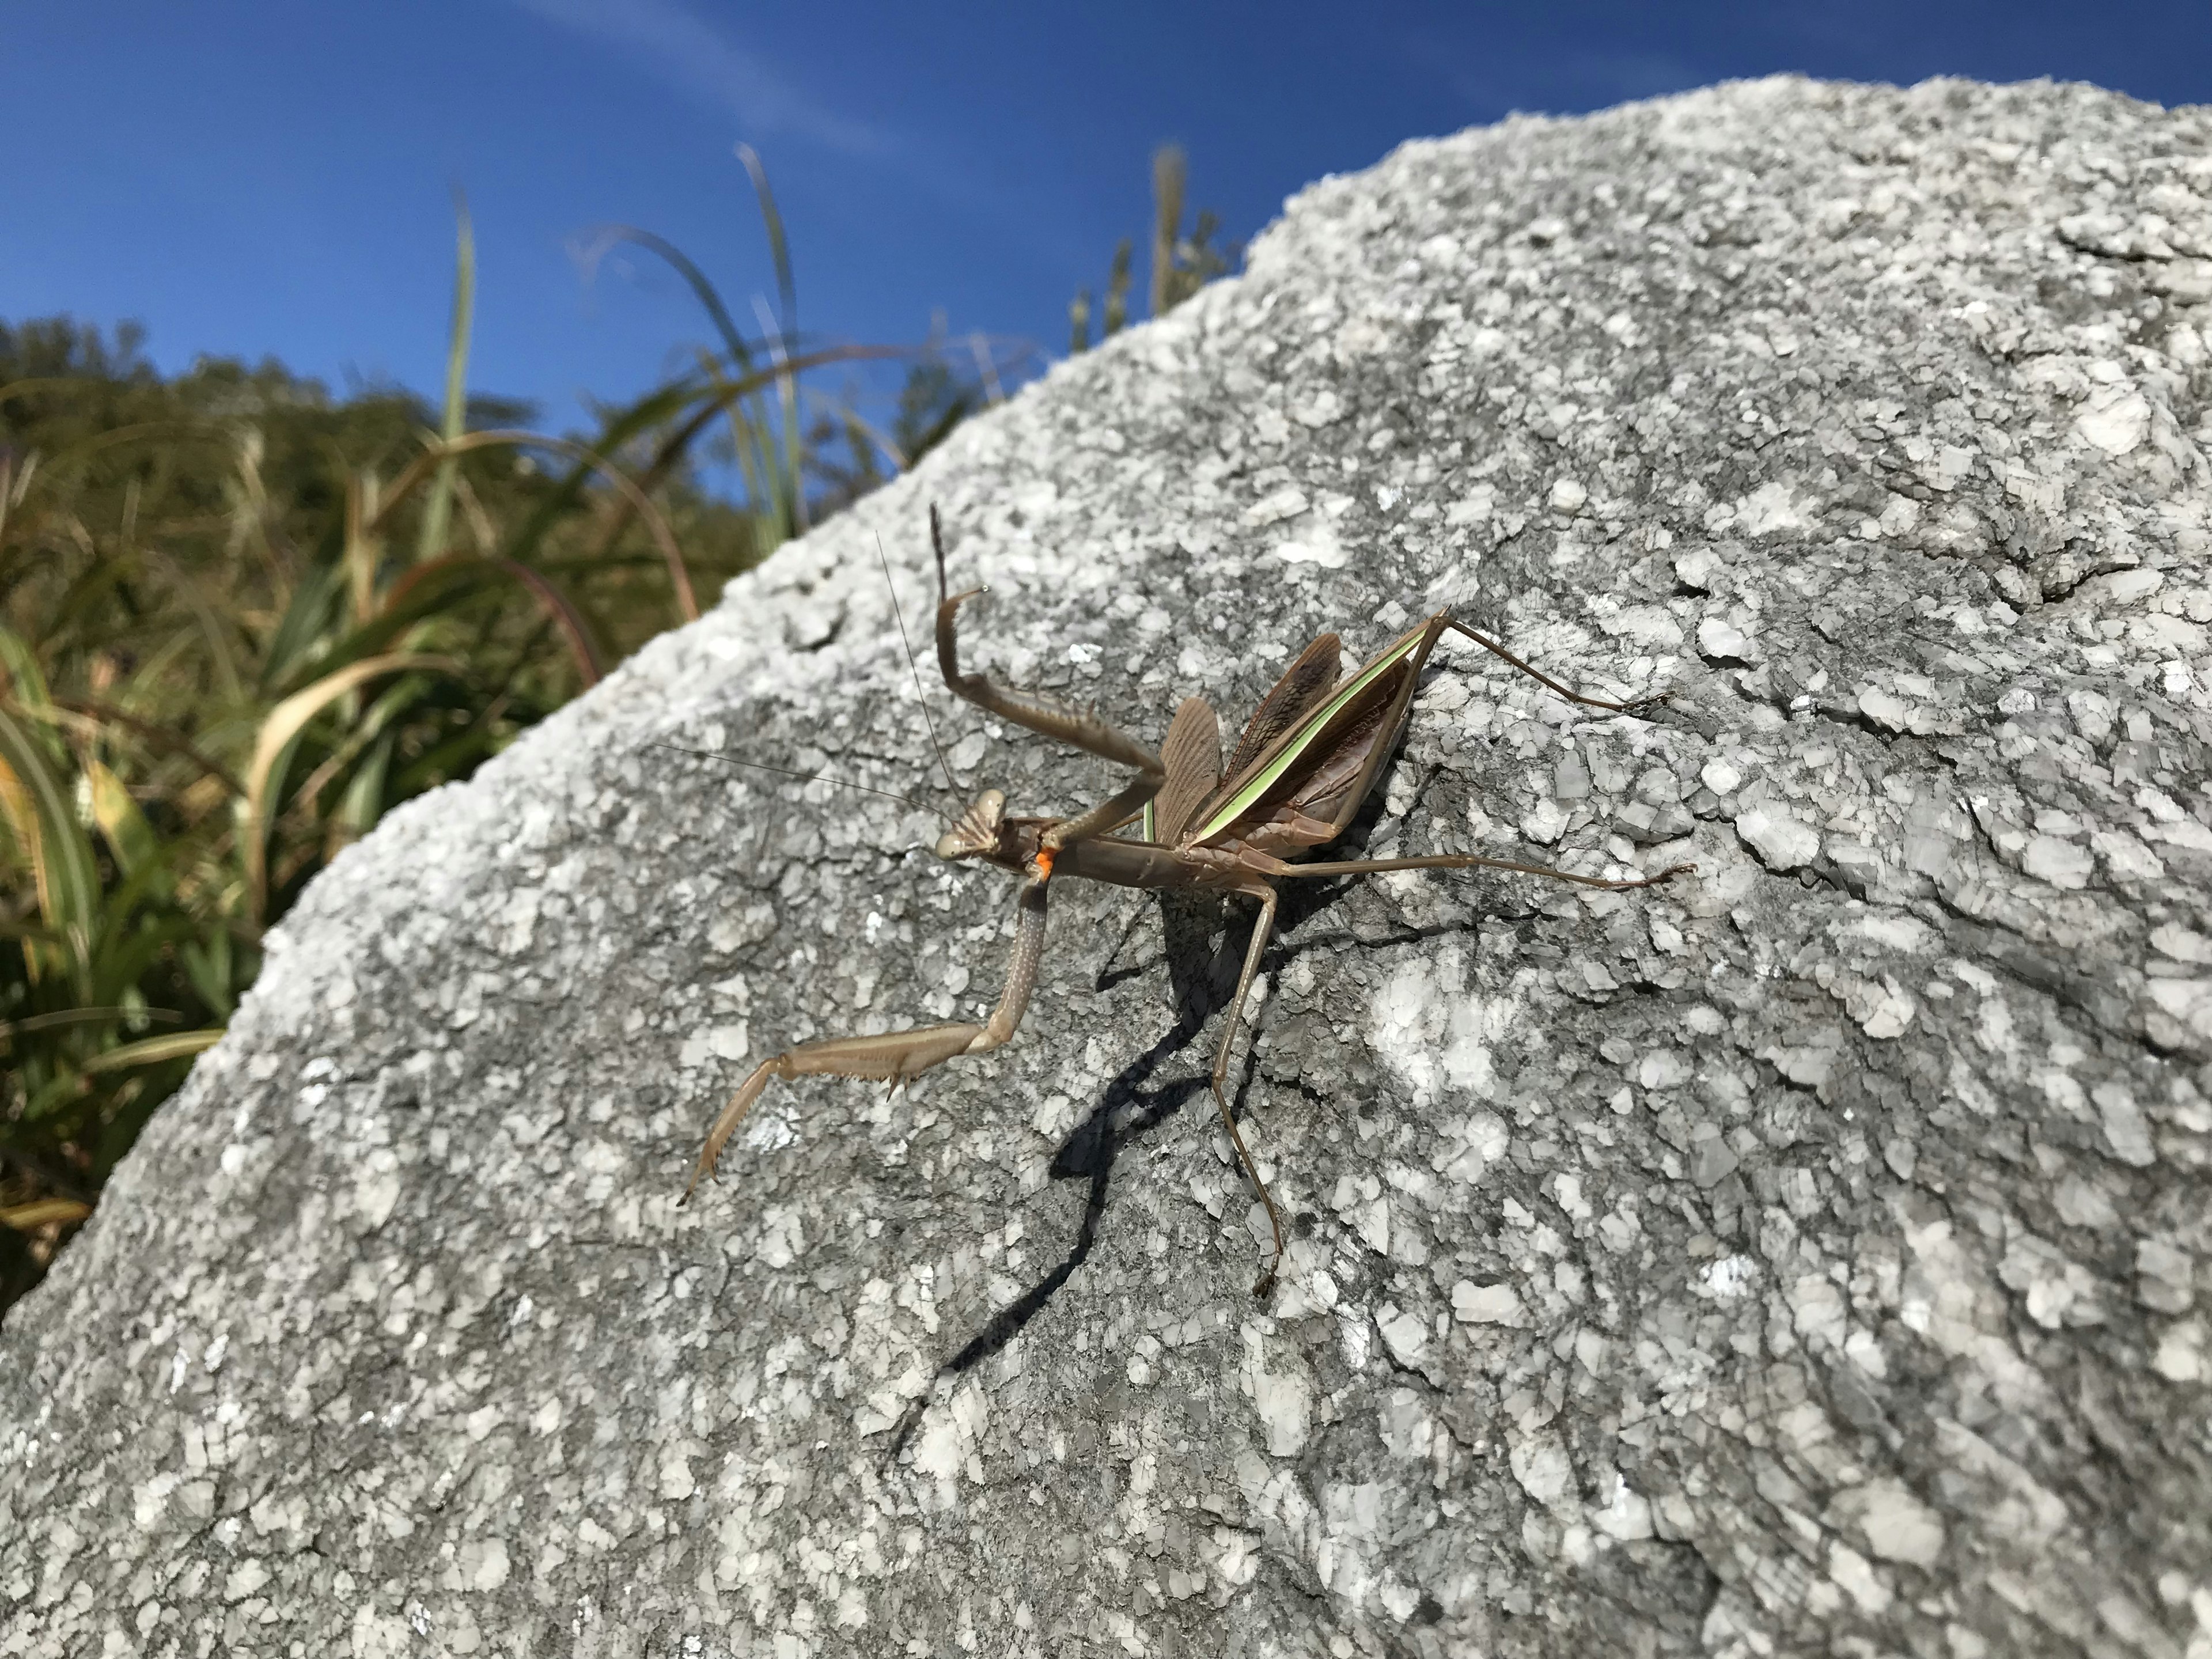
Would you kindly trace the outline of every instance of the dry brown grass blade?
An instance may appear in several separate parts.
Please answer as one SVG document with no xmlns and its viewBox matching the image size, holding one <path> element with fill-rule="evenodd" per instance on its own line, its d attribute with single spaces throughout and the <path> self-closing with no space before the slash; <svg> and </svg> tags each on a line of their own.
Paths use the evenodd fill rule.
<svg viewBox="0 0 2212 1659">
<path fill-rule="evenodd" d="M 597 684 L 604 672 L 586 623 L 566 594 L 547 576 L 521 562 L 497 556 L 491 562 L 528 587 L 562 632 L 585 686 Z M 681 591 L 690 606 L 689 616 L 695 617 L 697 613 L 687 580 Z"/>
<path fill-rule="evenodd" d="M 445 657 L 400 652 L 367 659 L 332 672 L 279 702 L 263 722 L 246 778 L 246 814 L 242 826 L 252 915 L 257 926 L 265 915 L 267 895 L 267 836 L 270 817 L 269 795 L 276 763 L 309 721 L 330 703 L 368 681 L 380 676 L 415 668 L 449 669 L 453 665 Z"/>
<path fill-rule="evenodd" d="M 532 594 L 550 620 L 561 632 L 584 684 L 595 685 L 605 672 L 587 623 L 565 593 L 547 575 L 520 562 L 501 556 L 453 553 L 410 569 L 394 583 L 383 601 L 387 613 L 404 606 L 421 587 L 447 573 L 471 567 L 494 568 L 514 579 Z"/>
<path fill-rule="evenodd" d="M 778 376 L 773 372 L 721 381 L 709 395 L 703 395 L 697 407 L 665 437 L 637 482 L 646 495 L 661 488 L 683 464 L 700 436 L 741 400 Z M 792 359 L 784 371 L 794 375 L 830 363 L 913 357 L 909 349 L 854 346 L 831 349 Z M 593 545 L 593 557 L 604 557 L 627 527 L 632 504 L 626 496 L 622 504 L 608 513 Z"/>
<path fill-rule="evenodd" d="M 199 1054 L 216 1045 L 225 1034 L 225 1028 L 214 1027 L 141 1039 L 101 1052 L 84 1062 L 81 1069 L 88 1075 L 127 1069 L 138 1066 L 151 1065 Z"/>
<path fill-rule="evenodd" d="M 444 457 L 487 447 L 542 447 L 555 450 L 580 462 L 613 485 L 635 513 L 644 520 L 669 572 L 682 621 L 696 620 L 700 613 L 688 568 L 665 516 L 628 475 L 593 448 L 575 441 L 526 431 L 500 429 L 473 433 L 430 447 L 398 476 L 377 513 L 368 520 L 367 531 L 373 535 L 384 516 L 426 479 Z"/>
<path fill-rule="evenodd" d="M 243 795 L 245 787 L 225 766 L 207 756 L 189 740 L 152 720 L 96 700 L 56 696 L 52 701 L 56 708 L 82 716 L 100 726 L 118 726 L 127 730 L 161 753 L 176 755 L 219 782 L 234 795 Z M 99 734 L 112 740 L 114 733 L 103 730 Z"/>
<path fill-rule="evenodd" d="M 86 439 L 51 458 L 49 476 L 60 477 L 52 469 L 76 461 L 82 461 L 112 447 L 148 439 L 158 439 L 172 441 L 191 440 L 223 444 L 232 441 L 231 430 L 216 422 L 198 420 L 160 420 L 118 427 Z"/>
<path fill-rule="evenodd" d="M 92 1206 L 78 1200 L 57 1197 L 46 1197 L 9 1207 L 0 1207 L 0 1224 L 21 1232 L 33 1232 L 47 1226 L 77 1223 L 91 1216 Z"/>
<path fill-rule="evenodd" d="M 365 469 L 348 476 L 344 534 L 344 556 L 353 618 L 356 625 L 367 624 L 376 611 L 375 575 L 380 549 L 371 527 L 380 517 L 378 485 L 374 473 Z"/>
</svg>

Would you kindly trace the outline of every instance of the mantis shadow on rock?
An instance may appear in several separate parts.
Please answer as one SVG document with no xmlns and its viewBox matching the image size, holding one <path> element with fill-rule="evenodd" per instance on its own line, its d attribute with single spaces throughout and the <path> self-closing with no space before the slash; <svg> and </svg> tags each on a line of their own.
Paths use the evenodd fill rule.
<svg viewBox="0 0 2212 1659">
<path fill-rule="evenodd" d="M 928 1387 L 911 1402 L 896 1425 L 884 1461 L 895 1463 L 942 1386 L 1003 1351 L 1049 1303 L 1090 1256 L 1097 1241 L 1117 1153 L 1208 1090 L 1206 1074 L 1153 1085 L 1150 1081 L 1164 1065 L 1188 1048 L 1229 1001 L 1255 917 L 1222 925 L 1230 906 L 1221 898 L 1162 890 L 1157 894 L 1176 1022 L 1164 1035 L 1105 1084 L 1094 1107 L 1054 1151 L 1048 1170 L 1050 1179 L 1088 1181 L 1084 1208 L 1067 1255 L 1010 1303 L 992 1315 L 969 1340 L 939 1365 Z M 1343 933 L 1302 941 L 1294 937 L 1300 925 L 1332 907 L 1357 884 L 1357 878 L 1288 891 L 1280 904 L 1274 945 L 1263 959 L 1270 975 L 1310 950 L 1344 943 L 1397 945 L 1462 930 L 1465 923 L 1399 930 L 1378 939 Z M 1116 971 L 1110 965 L 1135 929 L 1124 929 L 1097 975 L 1097 989 L 1109 988 L 1142 971 L 1148 963 Z M 1254 1066 L 1256 1049 L 1247 1048 L 1233 1099 L 1240 1115 Z M 1363 845 L 1382 809 L 1376 800 L 1345 839 Z"/>
</svg>

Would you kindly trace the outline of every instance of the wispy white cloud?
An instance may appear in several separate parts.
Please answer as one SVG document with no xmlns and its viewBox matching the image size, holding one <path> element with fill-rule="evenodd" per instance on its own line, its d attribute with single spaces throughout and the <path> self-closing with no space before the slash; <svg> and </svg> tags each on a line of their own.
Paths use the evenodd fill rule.
<svg viewBox="0 0 2212 1659">
<path fill-rule="evenodd" d="M 519 9 L 550 24 L 611 44 L 634 56 L 659 77 L 738 118 L 748 137 L 786 133 L 848 154 L 872 154 L 884 149 L 884 135 L 865 123 L 850 119 L 815 100 L 790 77 L 736 44 L 676 0 L 511 0 Z"/>
</svg>

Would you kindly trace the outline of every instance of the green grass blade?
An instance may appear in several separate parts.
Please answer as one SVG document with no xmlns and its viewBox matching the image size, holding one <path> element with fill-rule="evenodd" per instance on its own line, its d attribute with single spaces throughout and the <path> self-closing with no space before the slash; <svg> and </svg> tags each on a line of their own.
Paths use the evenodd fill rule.
<svg viewBox="0 0 2212 1659">
<path fill-rule="evenodd" d="M 465 429 L 466 411 L 466 376 L 472 318 L 475 260 L 471 225 L 465 198 L 457 191 L 455 203 L 458 224 L 454 297 L 441 435 L 448 445 L 461 436 Z M 459 457 L 449 454 L 441 462 L 424 513 L 415 557 L 419 563 L 442 551 L 448 526 Z"/>
<path fill-rule="evenodd" d="M 386 808 L 392 757 L 395 744 L 395 733 L 386 730 L 377 738 L 355 769 L 330 820 L 332 833 L 347 843 L 360 838 L 375 825 Z"/>
<path fill-rule="evenodd" d="M 720 336 L 726 351 L 740 369 L 751 370 L 754 354 L 709 278 L 681 251 L 655 234 L 631 226 L 617 225 L 605 228 L 599 234 L 604 244 L 624 240 L 655 254 L 672 268 L 695 295 Z"/>
<path fill-rule="evenodd" d="M 1110 264 L 1102 323 L 1102 339 L 1116 335 L 1126 324 L 1131 276 L 1132 242 L 1125 238 L 1118 244 Z"/>
<path fill-rule="evenodd" d="M 81 1071 L 89 1075 L 155 1064 L 198 1054 L 216 1045 L 225 1034 L 224 1028 L 216 1027 L 180 1033 L 172 1033 L 141 1039 L 102 1052 L 84 1062 Z"/>
<path fill-rule="evenodd" d="M 158 865 L 161 848 L 152 827 L 120 777 L 95 758 L 87 763 L 93 814 L 125 876 Z"/>
<path fill-rule="evenodd" d="M 784 225 L 761 159 L 750 146 L 740 142 L 735 149 L 753 185 L 769 242 L 778 288 L 780 315 L 774 354 L 777 367 L 785 368 L 795 349 L 798 327 L 795 283 Z M 803 534 L 806 528 L 806 507 L 802 479 L 803 440 L 798 416 L 797 376 L 787 372 L 778 379 L 784 452 L 781 490 L 793 532 Z"/>
<path fill-rule="evenodd" d="M 1176 249 L 1180 235 L 1187 175 L 1187 161 L 1182 147 L 1170 143 L 1156 149 L 1153 158 L 1155 211 L 1148 313 L 1155 318 L 1164 315 L 1175 301 Z"/>
<path fill-rule="evenodd" d="M 781 331 L 787 345 L 796 338 L 798 327 L 795 284 L 785 228 L 761 159 L 750 145 L 740 142 L 735 151 L 753 184 L 769 246 L 777 283 L 781 311 Z"/>
<path fill-rule="evenodd" d="M 34 709 L 50 706 L 51 697 L 45 673 L 32 647 L 12 629 L 0 625 L 0 671 L 12 685 L 14 697 L 21 705 Z"/>
<path fill-rule="evenodd" d="M 682 550 L 664 515 L 623 470 L 607 459 L 604 451 L 570 439 L 530 432 L 492 430 L 467 434 L 451 447 L 457 452 L 498 446 L 556 451 L 570 456 L 579 475 L 598 477 L 620 495 L 629 511 L 643 519 L 669 572 L 683 621 L 698 617 L 696 597 Z M 423 569 L 451 564 L 477 556 L 456 553 L 415 568 L 396 583 L 386 597 L 385 608 L 388 612 Z M 419 465 L 409 468 L 393 486 L 389 500 L 395 502 L 422 476 Z M 534 568 L 531 562 L 504 553 L 487 556 L 495 562 L 516 566 L 525 572 Z M 598 668 L 587 666 L 586 684 L 597 682 Z"/>
<path fill-rule="evenodd" d="M 237 954 L 231 934 L 222 928 L 209 933 L 204 939 L 188 940 L 179 946 L 179 959 L 188 982 L 202 1001 L 219 1016 L 228 1018 L 234 1007 Z"/>
<path fill-rule="evenodd" d="M 58 775 L 38 734 L 10 712 L 0 708 L 0 796 L 17 839 L 30 860 L 42 915 L 47 927 L 64 940 L 68 972 L 81 991 L 88 982 L 92 940 L 100 907 L 100 888 L 90 841 L 77 820 L 69 789 Z"/>
<path fill-rule="evenodd" d="M 264 695 L 272 695 L 314 669 L 322 659 L 327 639 L 326 631 L 345 585 L 346 573 L 342 561 L 333 559 L 310 570 L 296 586 L 268 645 L 260 678 Z"/>
<path fill-rule="evenodd" d="M 653 390 L 609 417 L 593 447 L 599 454 L 619 454 L 623 446 L 693 409 L 703 393 L 701 386 L 688 380 Z M 508 538 L 502 550 L 506 556 L 532 562 L 561 521 L 581 504 L 595 470 L 589 463 L 575 460 L 554 489 L 545 495 Z M 710 409 L 694 416 L 702 428 L 714 419 Z"/>
<path fill-rule="evenodd" d="M 161 574 L 168 590 L 181 601 L 199 635 L 219 699 L 233 706 L 246 700 L 245 681 L 228 626 L 216 612 L 194 574 L 175 561 L 156 552 L 149 556 L 153 568 Z"/>
<path fill-rule="evenodd" d="M 295 742 L 310 720 L 330 703 L 380 675 L 420 668 L 451 669 L 443 658 L 400 653 L 356 661 L 328 674 L 276 704 L 263 724 L 247 777 L 247 798 L 242 832 L 252 916 L 257 922 L 265 916 L 268 896 L 268 836 L 274 810 Z"/>
</svg>

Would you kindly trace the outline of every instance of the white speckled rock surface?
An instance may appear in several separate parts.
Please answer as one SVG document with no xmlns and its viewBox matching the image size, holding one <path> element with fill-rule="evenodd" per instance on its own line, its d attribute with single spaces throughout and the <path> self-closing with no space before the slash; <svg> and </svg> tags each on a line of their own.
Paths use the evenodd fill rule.
<svg viewBox="0 0 2212 1659">
<path fill-rule="evenodd" d="M 2212 1652 L 2212 833 L 2207 400 L 2212 391 L 2212 118 L 2070 87 L 1857 88 L 1779 80 L 1420 143 L 1300 196 L 1237 280 L 1053 374 L 894 487 L 788 550 L 481 775 L 402 811 L 313 889 L 234 1033 L 154 1124 L 83 1237 L 0 1334 L 0 1655 L 429 1655 L 2066 1653 Z M 1570 678 L 1675 699 L 1654 722 L 1592 718 L 1449 647 L 1363 838 L 1373 851 L 1541 847 L 1582 868 L 1695 857 L 1701 876 L 1666 892 L 1590 897 L 1505 878 L 1401 876 L 1302 895 L 1273 956 L 1243 1104 L 1297 1236 L 1283 1290 L 1255 1306 L 1250 1206 L 1200 1088 L 1243 916 L 1062 884 L 1044 987 L 1017 1042 L 887 1100 L 867 1085 L 779 1085 L 705 1200 L 675 1207 L 700 1132 L 748 1057 L 823 1032 L 944 1018 L 996 996 L 1012 884 L 933 862 L 929 816 L 643 749 L 663 736 L 920 794 L 931 770 L 873 549 L 879 532 L 921 620 L 928 500 L 995 593 L 970 629 L 978 659 L 1158 737 L 1177 696 L 1202 689 L 1237 719 L 1312 633 L 1370 649 L 1426 607 L 1455 605 Z M 937 689 L 938 719 L 963 791 L 995 782 L 1033 811 L 1100 798 L 1106 769 L 993 732 Z"/>
</svg>

